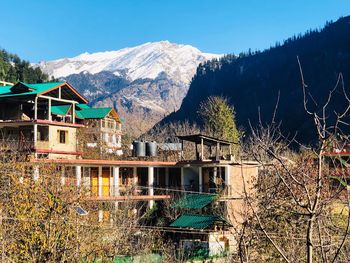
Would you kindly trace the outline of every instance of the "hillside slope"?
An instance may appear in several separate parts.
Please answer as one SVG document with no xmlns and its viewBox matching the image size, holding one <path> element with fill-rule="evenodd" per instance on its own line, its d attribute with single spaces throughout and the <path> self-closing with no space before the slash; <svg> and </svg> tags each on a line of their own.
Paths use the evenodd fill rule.
<svg viewBox="0 0 350 263">
<path fill-rule="evenodd" d="M 227 56 L 218 61 L 212 61 L 198 67 L 194 78 L 179 110 L 166 118 L 160 123 L 182 120 L 199 121 L 196 113 L 200 102 L 204 100 L 211 95 L 221 95 L 226 96 L 235 108 L 237 114 L 236 118 L 238 126 L 249 132 L 249 121 L 255 126 L 259 121 L 259 111 L 263 122 L 271 122 L 279 92 L 280 97 L 276 119 L 282 122 L 282 131 L 286 134 L 293 134 L 298 133 L 298 140 L 308 143 L 315 139 L 315 132 L 310 119 L 303 110 L 303 97 L 299 70 L 297 60 L 299 55 L 308 89 L 311 95 L 308 99 L 309 104 L 313 109 L 320 110 L 320 105 L 325 102 L 328 92 L 334 87 L 339 73 L 343 74 L 345 86 L 350 91 L 350 17 L 344 17 L 333 23 L 329 23 L 320 31 L 310 31 L 303 36 L 293 37 L 287 40 L 281 45 L 277 43 L 275 47 L 261 52 L 243 54 L 237 58 L 233 56 Z M 330 110 L 341 110 L 343 106 L 341 102 L 340 94 L 338 92 L 330 104 Z M 317 101 L 317 105 L 312 102 Z"/>
</svg>

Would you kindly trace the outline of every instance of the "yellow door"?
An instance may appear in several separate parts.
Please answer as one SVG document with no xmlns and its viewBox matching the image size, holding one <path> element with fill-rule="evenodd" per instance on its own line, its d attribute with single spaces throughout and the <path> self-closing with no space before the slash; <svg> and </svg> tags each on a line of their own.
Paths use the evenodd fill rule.
<svg viewBox="0 0 350 263">
<path fill-rule="evenodd" d="M 91 192 L 92 196 L 98 196 L 98 169 L 96 168 L 91 168 Z"/>
<path fill-rule="evenodd" d="M 110 173 L 109 169 L 103 169 L 102 174 L 102 196 L 109 196 L 110 194 Z"/>
</svg>

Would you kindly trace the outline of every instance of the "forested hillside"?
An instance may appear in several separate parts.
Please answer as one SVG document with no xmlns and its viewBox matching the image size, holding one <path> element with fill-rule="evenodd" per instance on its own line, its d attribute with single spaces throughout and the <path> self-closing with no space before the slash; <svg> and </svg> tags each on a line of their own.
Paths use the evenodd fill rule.
<svg viewBox="0 0 350 263">
<path fill-rule="evenodd" d="M 15 83 L 13 82 L 21 81 L 29 83 L 39 83 L 44 82 L 49 80 L 48 75 L 43 73 L 40 68 L 32 68 L 29 62 L 21 59 L 16 55 L 10 53 L 3 49 L 0 52 L 0 81 L 5 81 Z"/>
<path fill-rule="evenodd" d="M 323 29 L 309 31 L 304 35 L 295 36 L 262 52 L 248 52 L 239 56 L 229 55 L 219 60 L 213 60 L 199 66 L 180 109 L 163 120 L 162 123 L 187 119 L 192 122 L 199 122 L 197 113 L 200 102 L 204 100 L 211 95 L 222 95 L 227 97 L 236 110 L 236 118 L 238 126 L 249 132 L 249 121 L 254 125 L 259 124 L 259 111 L 263 122 L 271 122 L 278 95 L 280 95 L 276 119 L 282 122 L 282 131 L 286 134 L 293 134 L 298 131 L 298 139 L 307 143 L 315 139 L 315 132 L 312 127 L 312 122 L 303 109 L 303 96 L 300 73 L 297 60 L 298 55 L 301 62 L 307 88 L 309 105 L 318 110 L 325 101 L 330 90 L 333 89 L 339 74 L 342 73 L 346 89 L 350 91 L 350 17 L 344 17 L 333 23 L 327 23 Z M 341 98 L 341 86 L 329 106 L 329 114 L 334 110 L 340 111 L 342 107 Z"/>
</svg>

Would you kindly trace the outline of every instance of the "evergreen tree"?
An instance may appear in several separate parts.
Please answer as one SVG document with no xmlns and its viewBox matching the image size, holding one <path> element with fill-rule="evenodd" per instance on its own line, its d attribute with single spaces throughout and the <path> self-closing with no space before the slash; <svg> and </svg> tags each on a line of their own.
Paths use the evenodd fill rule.
<svg viewBox="0 0 350 263">
<path fill-rule="evenodd" d="M 29 83 L 40 83 L 50 81 L 49 76 L 42 72 L 40 68 L 33 68 L 28 61 L 22 60 L 16 55 L 8 53 L 6 50 L 0 50 L 0 81 L 15 82 L 21 81 Z M 52 82 L 56 79 L 51 79 Z"/>
<path fill-rule="evenodd" d="M 236 143 L 238 142 L 240 135 L 236 127 L 235 120 L 235 112 L 233 107 L 229 105 L 227 99 L 219 96 L 210 96 L 207 100 L 202 102 L 200 105 L 198 113 L 201 117 L 206 131 L 209 135 L 235 142 Z"/>
</svg>

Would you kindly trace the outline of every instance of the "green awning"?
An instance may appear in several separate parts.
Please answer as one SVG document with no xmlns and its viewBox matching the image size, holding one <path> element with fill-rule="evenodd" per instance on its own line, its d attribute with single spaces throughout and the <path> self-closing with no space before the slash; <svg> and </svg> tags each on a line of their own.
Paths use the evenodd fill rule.
<svg viewBox="0 0 350 263">
<path fill-rule="evenodd" d="M 217 224 L 223 224 L 227 226 L 229 225 L 226 220 L 219 216 L 215 215 L 210 215 L 188 214 L 184 214 L 177 218 L 174 222 L 170 224 L 170 227 L 178 228 L 182 228 L 199 229 L 199 230 L 204 229 L 210 228 Z"/>
<path fill-rule="evenodd" d="M 205 194 L 188 194 L 177 200 L 173 206 L 175 208 L 197 209 L 200 209 L 208 205 L 217 199 L 217 195 Z"/>
<path fill-rule="evenodd" d="M 55 106 L 51 106 L 51 113 L 57 115 L 66 115 L 70 109 L 71 107 L 71 105 L 59 105 Z"/>
<path fill-rule="evenodd" d="M 83 109 L 90 109 L 90 107 L 86 104 L 77 104 L 76 107 L 82 110 Z"/>
<path fill-rule="evenodd" d="M 114 108 L 109 107 L 107 108 L 89 108 L 76 111 L 76 115 L 78 118 L 85 119 L 101 119 L 110 113 L 109 112 Z"/>
</svg>

